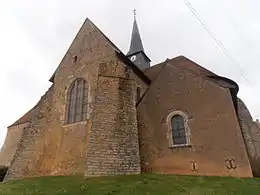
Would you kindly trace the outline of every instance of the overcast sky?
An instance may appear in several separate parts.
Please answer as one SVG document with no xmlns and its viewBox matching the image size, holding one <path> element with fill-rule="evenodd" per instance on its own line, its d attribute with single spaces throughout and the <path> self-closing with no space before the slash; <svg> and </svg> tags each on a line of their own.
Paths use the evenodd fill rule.
<svg viewBox="0 0 260 195">
<path fill-rule="evenodd" d="M 6 134 L 7 126 L 11 124 L 34 106 L 50 85 L 48 80 L 58 65 L 86 17 L 90 18 L 115 44 L 125 52 L 128 50 L 131 33 L 133 15 L 132 10 L 136 8 L 139 28 L 146 52 L 154 64 L 179 55 L 184 55 L 208 69 L 220 75 L 231 78 L 239 84 L 240 88 L 239 96 L 243 99 L 249 108 L 254 118 L 260 118 L 260 66 L 259 62 L 260 58 L 260 0 L 190 0 L 190 2 L 198 12 L 202 19 L 218 37 L 229 51 L 230 56 L 236 60 L 245 72 L 248 81 L 242 76 L 240 68 L 228 58 L 224 54 L 187 7 L 183 0 L 78 0 L 47 0 L 43 1 L 37 0 L 0 0 L 0 64 L 1 68 L 0 75 L 0 86 L 1 90 L 0 103 L 1 110 L 0 115 L 0 148 L 3 143 Z"/>
</svg>

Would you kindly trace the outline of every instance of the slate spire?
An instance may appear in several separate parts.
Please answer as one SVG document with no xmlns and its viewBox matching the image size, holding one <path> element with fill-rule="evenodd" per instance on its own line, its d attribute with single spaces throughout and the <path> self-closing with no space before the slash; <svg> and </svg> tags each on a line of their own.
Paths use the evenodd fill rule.
<svg viewBox="0 0 260 195">
<path fill-rule="evenodd" d="M 129 53 L 128 51 L 127 55 L 132 55 L 130 54 L 135 53 L 139 51 L 144 51 L 144 49 L 142 43 L 141 37 L 139 31 L 136 19 L 136 14 L 134 9 L 134 20 L 132 32 L 130 48 Z"/>
<path fill-rule="evenodd" d="M 142 70 L 150 67 L 150 62 L 151 60 L 146 56 L 142 42 L 138 27 L 136 17 L 136 10 L 134 10 L 134 19 L 132 32 L 131 39 L 130 48 L 127 54 L 128 58 L 137 66 Z"/>
</svg>

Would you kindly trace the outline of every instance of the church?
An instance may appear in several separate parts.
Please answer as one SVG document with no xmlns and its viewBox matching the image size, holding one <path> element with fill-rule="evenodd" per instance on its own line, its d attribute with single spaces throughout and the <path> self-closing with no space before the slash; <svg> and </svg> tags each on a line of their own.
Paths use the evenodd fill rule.
<svg viewBox="0 0 260 195">
<path fill-rule="evenodd" d="M 145 51 L 138 27 L 136 18 L 134 18 L 130 48 L 126 55 L 100 31 L 98 27 L 87 18 L 83 24 L 59 65 L 49 80 L 52 84 L 36 105 L 23 116 L 8 127 L 6 139 L 0 153 L 0 165 L 4 165 L 9 167 L 5 180 L 20 178 L 56 175 L 70 175 L 79 174 L 86 177 L 108 175 L 149 173 L 172 174 L 218 176 L 252 177 L 254 167 L 253 160 L 260 156 L 260 123 L 253 120 L 245 104 L 237 96 L 239 89 L 238 83 L 230 79 L 216 74 L 183 56 L 168 58 L 158 64 L 151 66 L 151 60 Z"/>
</svg>

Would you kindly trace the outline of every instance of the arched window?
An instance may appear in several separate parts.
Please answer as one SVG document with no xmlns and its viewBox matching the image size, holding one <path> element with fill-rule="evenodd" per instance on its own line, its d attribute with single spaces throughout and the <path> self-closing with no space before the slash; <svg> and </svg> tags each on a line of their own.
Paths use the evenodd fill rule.
<svg viewBox="0 0 260 195">
<path fill-rule="evenodd" d="M 173 145 L 180 145 L 187 144 L 187 139 L 186 134 L 184 121 L 184 117 L 179 115 L 174 115 L 172 118 L 171 122 L 172 130 L 172 135 Z"/>
<path fill-rule="evenodd" d="M 136 102 L 138 102 L 140 100 L 141 96 L 141 87 L 137 87 L 136 94 Z"/>
<path fill-rule="evenodd" d="M 188 124 L 188 120 L 192 118 L 192 116 L 187 114 L 187 113 L 180 110 L 176 110 L 168 114 L 165 121 L 168 127 L 167 137 L 169 142 L 169 147 L 190 147 L 191 145 L 191 132 Z"/>
<path fill-rule="evenodd" d="M 88 86 L 85 80 L 83 79 L 76 79 L 71 85 L 68 92 L 67 105 L 67 124 L 76 123 L 76 122 L 85 121 L 87 118 L 88 97 Z"/>
</svg>

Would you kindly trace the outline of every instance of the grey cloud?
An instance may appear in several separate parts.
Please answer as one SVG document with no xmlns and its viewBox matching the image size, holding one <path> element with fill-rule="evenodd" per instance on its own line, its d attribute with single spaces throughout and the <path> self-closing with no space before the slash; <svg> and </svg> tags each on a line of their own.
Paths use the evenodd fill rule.
<svg viewBox="0 0 260 195">
<path fill-rule="evenodd" d="M 17 114 L 9 113 L 5 121 L 0 121 L 0 129 L 5 132 L 5 126 L 36 103 L 40 97 L 49 86 L 48 80 L 60 62 L 85 18 L 89 17 L 115 44 L 125 52 L 128 50 L 132 25 L 132 9 L 136 8 L 138 23 L 146 52 L 155 64 L 166 59 L 180 55 L 184 55 L 212 71 L 235 80 L 240 86 L 239 96 L 244 100 L 255 117 L 260 117 L 260 104 L 259 100 L 260 88 L 260 80 L 258 74 L 260 70 L 258 63 L 260 51 L 260 39 L 259 10 L 260 2 L 256 0 L 247 1 L 241 0 L 190 0 L 202 18 L 228 49 L 231 55 L 242 67 L 250 81 L 250 86 L 242 76 L 238 68 L 227 58 L 185 5 L 184 1 L 161 0 L 159 1 L 143 0 L 125 1 L 103 0 L 88 1 L 82 0 L 49 0 L 43 1 L 27 0 L 23 1 L 13 0 L 1 4 L 0 13 L 1 18 L 6 18 L 4 25 L 13 25 L 14 32 L 10 33 L 10 29 L 3 27 L 0 36 L 5 36 L 7 40 L 4 45 L 0 45 L 2 64 L 10 64 L 8 68 L 4 69 L 2 73 L 9 76 L 3 81 L 9 83 L 3 87 L 12 89 L 13 101 L 20 101 L 12 103 L 18 108 Z M 4 133 L 0 133 L 0 146 L 2 142 Z M 13 56 L 11 60 L 6 59 L 6 55 Z M 19 48 L 13 50 L 8 45 Z M 12 36 L 20 36 L 14 40 Z M 5 99 L 10 99 L 8 94 Z"/>
</svg>

